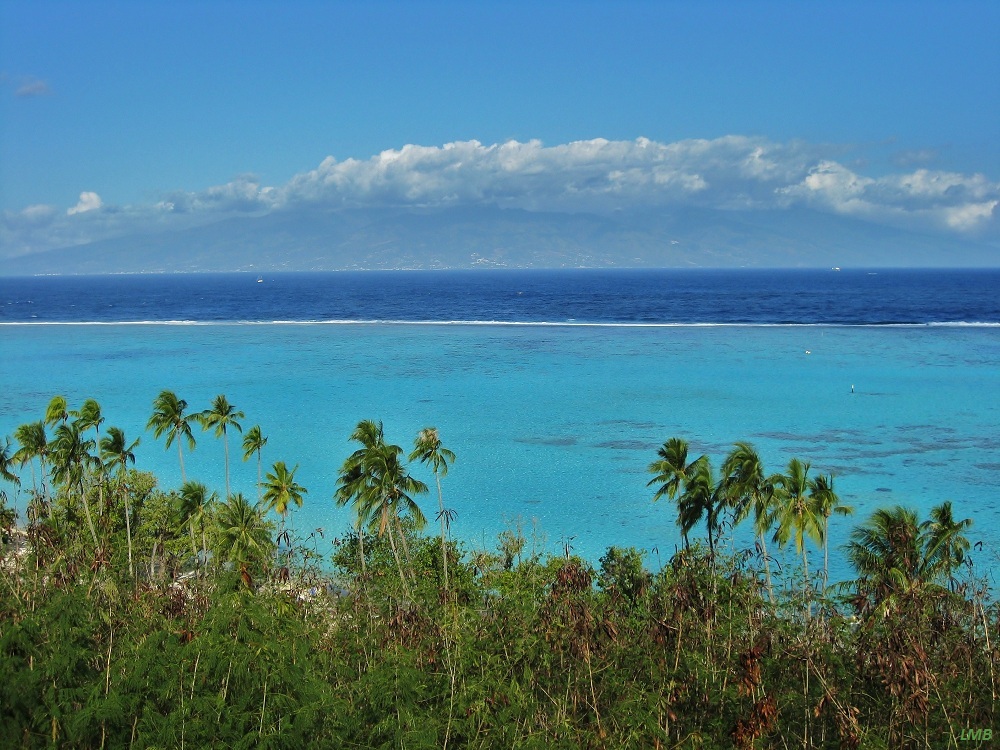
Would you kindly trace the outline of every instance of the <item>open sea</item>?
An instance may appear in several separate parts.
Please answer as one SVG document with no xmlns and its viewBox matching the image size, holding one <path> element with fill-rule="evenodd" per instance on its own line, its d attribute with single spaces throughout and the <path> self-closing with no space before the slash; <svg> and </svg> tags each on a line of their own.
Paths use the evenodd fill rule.
<svg viewBox="0 0 1000 750">
<path fill-rule="evenodd" d="M 296 478 L 309 492 L 289 523 L 304 535 L 323 528 L 320 552 L 351 523 L 348 512 L 332 502 L 339 466 L 354 448 L 347 438 L 359 419 L 383 420 L 387 439 L 409 449 L 418 430 L 433 424 L 458 458 L 443 483 L 445 505 L 458 511 L 451 532 L 470 549 L 495 549 L 498 532 L 519 524 L 536 548 L 559 553 L 567 546 L 595 563 L 610 544 L 647 549 L 647 565 L 658 568 L 681 542 L 671 502 L 653 503 L 647 468 L 662 443 L 674 435 L 688 439 L 694 456 L 707 452 L 717 467 L 737 439 L 754 442 L 771 473 L 796 456 L 835 476 L 835 489 L 857 514 L 831 525 L 831 579 L 851 577 L 839 549 L 853 527 L 879 506 L 910 505 L 924 517 L 931 506 L 951 499 L 957 518 L 972 517 L 973 557 L 980 572 L 1000 571 L 1000 270 L 848 270 L 815 271 L 716 270 L 412 271 L 352 273 L 0 278 L 0 439 L 23 423 L 40 419 L 51 396 L 63 393 L 74 406 L 90 396 L 101 402 L 106 422 L 140 438 L 136 467 L 155 472 L 166 489 L 181 483 L 176 451 L 144 430 L 156 394 L 170 388 L 200 411 L 220 392 L 245 413 L 244 428 L 259 423 L 268 439 L 263 462 L 299 465 Z M 223 446 L 210 432 L 199 432 L 197 449 L 185 458 L 187 474 L 223 492 Z M 255 497 L 256 461 L 242 462 L 239 434 L 231 436 L 233 489 Z M 438 504 L 430 471 L 416 464 L 410 470 L 433 488 L 421 501 L 432 524 Z M 731 540 L 737 549 L 752 545 L 748 528 Z"/>
</svg>

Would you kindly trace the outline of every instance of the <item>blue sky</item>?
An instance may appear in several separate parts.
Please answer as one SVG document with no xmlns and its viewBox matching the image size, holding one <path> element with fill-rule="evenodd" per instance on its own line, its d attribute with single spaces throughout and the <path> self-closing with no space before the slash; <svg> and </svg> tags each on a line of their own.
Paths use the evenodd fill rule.
<svg viewBox="0 0 1000 750">
<path fill-rule="evenodd" d="M 634 186 L 684 183 L 701 200 L 731 207 L 740 195 L 759 209 L 805 200 L 812 207 L 893 223 L 997 238 L 1000 155 L 1000 3 L 975 0 L 940 2 L 765 2 L 708 0 L 684 2 L 386 2 L 253 2 L 0 0 L 0 208 L 7 256 L 171 223 L 162 212 L 199 212 L 199 222 L 233 211 L 263 212 L 302 198 L 293 185 L 337 183 L 336 201 L 353 201 L 350 189 L 370 188 L 374 160 L 385 150 L 401 153 L 408 144 L 429 148 L 394 163 L 410 171 L 402 183 L 377 194 L 424 200 L 485 200 L 499 189 L 488 173 L 501 143 L 537 144 L 521 153 L 514 205 L 574 207 L 530 193 L 532 176 L 547 171 L 551 186 L 578 177 L 579 158 L 587 159 L 586 177 L 620 185 L 620 175 L 640 175 Z M 745 164 L 760 148 L 769 162 L 767 183 L 719 167 L 722 158 Z M 649 139 L 674 172 L 654 171 L 638 139 Z M 572 146 L 598 138 L 611 142 L 595 163 L 594 150 Z M 442 156 L 445 144 L 468 144 L 460 162 Z M 470 191 L 450 178 L 456 169 L 479 186 Z M 432 173 L 444 194 L 414 183 Z M 331 193 L 311 192 L 308 200 L 330 200 Z"/>
</svg>

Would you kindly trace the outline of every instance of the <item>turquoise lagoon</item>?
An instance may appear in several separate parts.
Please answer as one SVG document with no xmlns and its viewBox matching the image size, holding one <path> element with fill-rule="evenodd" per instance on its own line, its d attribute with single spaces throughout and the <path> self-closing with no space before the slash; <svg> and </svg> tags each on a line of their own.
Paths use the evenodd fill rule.
<svg viewBox="0 0 1000 750">
<path fill-rule="evenodd" d="M 163 389 L 172 389 L 195 410 L 205 409 L 219 392 L 246 413 L 244 427 L 259 423 L 268 439 L 263 461 L 300 465 L 296 478 L 309 492 L 290 522 L 302 535 L 324 529 L 323 550 L 349 527 L 349 513 L 332 502 L 339 465 L 353 449 L 347 438 L 359 419 L 383 420 L 387 438 L 409 450 L 417 430 L 433 424 L 458 458 L 443 484 L 446 504 L 458 512 L 451 531 L 469 549 L 495 549 L 497 532 L 519 523 L 538 547 L 556 554 L 567 546 L 595 563 L 609 545 L 644 548 L 652 568 L 666 561 L 681 541 L 670 502 L 653 503 L 647 467 L 666 438 L 680 435 L 718 464 L 736 439 L 755 443 L 769 471 L 782 470 L 792 456 L 811 462 L 814 472 L 833 473 L 840 497 L 857 511 L 852 519 L 832 521 L 832 579 L 850 577 L 839 550 L 853 526 L 881 505 L 910 504 L 924 516 L 931 506 L 950 499 L 959 518 L 973 517 L 974 558 L 981 572 L 997 569 L 1000 513 L 1000 327 L 972 326 L 409 324 L 372 323 L 220 324 L 9 324 L 0 326 L 0 435 L 11 435 L 19 424 L 41 418 L 49 398 L 63 393 L 73 405 L 91 396 L 100 401 L 108 422 L 141 439 L 136 467 L 156 473 L 165 489 L 180 485 L 177 454 L 144 430 L 153 399 Z M 185 461 L 188 475 L 223 491 L 223 445 L 207 431 Z M 232 435 L 233 490 L 255 496 L 256 463 L 240 461 L 239 435 Z M 752 546 L 744 528 L 731 537 L 735 548 Z M 432 493 L 421 501 L 430 520 L 436 511 L 437 499 Z M 433 486 L 432 475 L 418 464 L 411 471 Z"/>
</svg>

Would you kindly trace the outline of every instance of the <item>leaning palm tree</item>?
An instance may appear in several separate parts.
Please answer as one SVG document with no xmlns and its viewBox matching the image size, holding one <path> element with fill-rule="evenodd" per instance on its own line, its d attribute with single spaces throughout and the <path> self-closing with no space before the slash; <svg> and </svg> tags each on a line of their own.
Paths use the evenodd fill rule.
<svg viewBox="0 0 1000 750">
<path fill-rule="evenodd" d="M 358 501 L 362 509 L 358 514 L 370 519 L 369 526 L 377 531 L 379 538 L 387 533 L 404 589 L 409 593 L 409 589 L 394 537 L 395 528 L 405 546 L 405 537 L 400 518 L 408 513 L 419 530 L 426 524 L 426 519 L 413 498 L 415 494 L 427 492 L 427 485 L 410 476 L 401 460 L 403 452 L 399 446 L 382 443 L 365 456 L 363 468 L 366 478 L 365 487 Z"/>
<path fill-rule="evenodd" d="M 656 476 L 647 483 L 647 487 L 660 484 L 652 499 L 656 501 L 665 496 L 671 500 L 675 500 L 683 492 L 684 484 L 693 472 L 696 462 L 707 457 L 703 456 L 690 463 L 687 462 L 688 450 L 688 444 L 686 440 L 676 438 L 671 438 L 660 447 L 656 453 L 661 457 L 649 465 L 648 471 Z M 678 513 L 678 524 L 681 528 L 685 548 L 689 547 L 687 532 L 691 529 L 685 526 Z"/>
<path fill-rule="evenodd" d="M 90 451 L 94 446 L 93 441 L 84 439 L 77 423 L 73 422 L 69 423 L 63 422 L 57 427 L 52 445 L 53 479 L 64 486 L 67 500 L 71 501 L 74 490 L 78 493 L 84 507 L 86 518 L 95 546 L 98 546 L 98 540 L 85 487 L 86 469 L 94 463 Z"/>
<path fill-rule="evenodd" d="M 182 523 L 186 523 L 189 529 L 193 554 L 197 561 L 198 555 L 195 533 L 195 526 L 196 522 L 200 525 L 202 536 L 202 552 L 203 564 L 207 563 L 207 552 L 206 523 L 209 512 L 217 498 L 216 494 L 209 491 L 205 484 L 192 480 L 184 483 L 180 489 L 181 511 Z"/>
<path fill-rule="evenodd" d="M 197 419 L 197 415 L 184 415 L 187 408 L 187 401 L 178 398 L 172 391 L 164 390 L 156 398 L 153 403 L 153 413 L 147 424 L 147 429 L 152 429 L 155 438 L 166 435 L 165 449 L 169 448 L 176 439 L 177 444 L 182 483 L 186 482 L 182 449 L 182 440 L 186 439 L 191 450 L 195 447 L 196 442 L 191 429 L 191 423 Z"/>
<path fill-rule="evenodd" d="M 96 432 L 92 445 L 100 447 L 100 426 L 105 420 L 101 413 L 101 407 L 95 399 L 86 399 L 78 410 L 70 410 L 69 415 L 76 417 L 75 422 L 83 433 L 92 428 Z M 103 518 L 106 513 L 104 494 L 104 466 L 97 456 L 92 464 L 97 473 L 95 482 L 98 489 L 99 501 L 99 512 Z"/>
<path fill-rule="evenodd" d="M 20 478 L 12 470 L 13 466 L 16 461 L 15 452 L 11 450 L 11 443 L 9 437 L 5 436 L 0 444 L 0 478 L 5 480 L 16 486 L 20 486 Z"/>
<path fill-rule="evenodd" d="M 864 608 L 884 613 L 894 607 L 900 597 L 917 592 L 932 584 L 940 571 L 939 560 L 933 552 L 934 546 L 928 542 L 933 533 L 926 525 L 918 524 L 916 513 L 908 508 L 897 506 L 876 510 L 866 522 L 851 533 L 851 540 L 846 547 L 848 560 L 859 576 L 852 584 Z"/>
<path fill-rule="evenodd" d="M 961 565 L 970 546 L 970 541 L 961 533 L 972 527 L 972 519 L 957 521 L 953 517 L 952 502 L 946 501 L 940 505 L 932 508 L 930 512 L 930 519 L 921 524 L 921 529 L 927 533 L 927 555 L 948 581 L 950 587 L 954 582 L 952 573 L 955 566 Z"/>
<path fill-rule="evenodd" d="M 211 408 L 200 413 L 198 419 L 202 425 L 204 430 L 214 429 L 216 437 L 222 437 L 224 441 L 226 496 L 230 495 L 228 436 L 227 438 L 228 429 L 232 428 L 241 433 L 242 428 L 238 420 L 243 419 L 245 415 L 229 403 L 225 395 L 220 394 L 213 400 Z"/>
<path fill-rule="evenodd" d="M 436 481 L 439 499 L 439 506 L 438 519 L 441 525 L 441 541 L 444 590 L 448 592 L 448 556 L 446 542 L 446 536 L 452 515 L 444 509 L 441 482 L 441 478 L 447 475 L 450 462 L 454 462 L 456 456 L 453 452 L 442 445 L 437 428 L 429 427 L 420 431 L 414 441 L 414 448 L 409 457 L 409 461 L 417 460 L 431 466 Z"/>
<path fill-rule="evenodd" d="M 307 494 L 307 489 L 296 482 L 294 477 L 299 465 L 289 471 L 284 461 L 278 461 L 273 466 L 272 472 L 268 472 L 263 483 L 263 499 L 264 507 L 275 510 L 282 518 L 279 538 L 284 532 L 285 522 L 290 506 L 301 507 L 303 500 L 303 495 Z"/>
<path fill-rule="evenodd" d="M 110 470 L 116 470 L 117 488 L 124 501 L 128 552 L 129 571 L 130 576 L 134 577 L 133 555 L 131 525 L 131 512 L 128 489 L 126 483 L 128 465 L 135 463 L 134 451 L 140 443 L 140 438 L 129 444 L 122 429 L 113 426 L 108 429 L 107 434 L 100 442 L 100 451 L 106 467 Z"/>
<path fill-rule="evenodd" d="M 832 475 L 819 475 L 813 480 L 810 495 L 815 501 L 822 518 L 822 539 L 824 560 L 823 579 L 823 592 L 825 596 L 829 578 L 828 550 L 829 546 L 829 519 L 834 513 L 845 516 L 853 514 L 854 510 L 852 506 L 843 504 L 834 490 L 834 480 Z"/>
<path fill-rule="evenodd" d="M 245 434 L 242 442 L 243 452 L 243 462 L 247 461 L 255 452 L 257 455 L 257 474 L 258 500 L 261 500 L 262 470 L 261 452 L 267 443 L 267 437 L 263 436 L 259 425 L 253 425 Z"/>
<path fill-rule="evenodd" d="M 364 515 L 365 509 L 361 499 L 367 489 L 370 478 L 364 468 L 366 455 L 385 443 L 382 423 L 364 419 L 353 429 L 350 439 L 361 444 L 360 448 L 353 452 L 344 462 L 341 468 L 334 497 L 337 506 L 351 504 L 355 513 L 355 526 L 358 536 L 360 571 L 365 574 L 364 531 L 369 519 Z"/>
<path fill-rule="evenodd" d="M 253 505 L 245 499 L 241 493 L 236 493 L 220 506 L 215 516 L 216 525 L 215 546 L 220 562 L 231 562 L 244 573 L 249 566 L 266 562 L 274 550 L 271 535 L 271 525 L 264 519 L 264 510 L 261 504 Z"/>
<path fill-rule="evenodd" d="M 32 480 L 32 493 L 35 499 L 41 498 L 42 507 L 48 506 L 48 492 L 45 478 L 47 473 L 46 462 L 49 455 L 49 447 L 44 422 L 38 421 L 21 425 L 16 429 L 14 435 L 19 447 L 14 454 L 14 458 L 23 467 L 26 463 L 30 469 Z M 37 488 L 33 461 L 36 457 L 39 462 L 39 471 L 41 482 L 41 492 Z"/>
<path fill-rule="evenodd" d="M 778 476 L 777 513 L 776 517 L 779 525 L 774 538 L 782 548 L 793 538 L 797 553 L 801 554 L 803 563 L 804 591 L 808 598 L 809 584 L 808 558 L 806 541 L 808 537 L 818 544 L 823 540 L 822 515 L 816 498 L 809 493 L 813 486 L 808 476 L 810 465 L 794 458 L 789 462 L 786 474 Z M 811 602 L 807 607 L 807 616 L 811 616 Z"/>
<path fill-rule="evenodd" d="M 57 395 L 52 398 L 47 407 L 44 422 L 46 426 L 54 427 L 60 423 L 66 423 L 70 415 L 65 397 L 61 395 Z"/>
<path fill-rule="evenodd" d="M 746 442 L 737 442 L 723 463 L 722 472 L 723 491 L 728 497 L 728 502 L 734 509 L 737 523 L 752 513 L 754 530 L 759 543 L 764 562 L 766 579 L 770 600 L 774 603 L 774 597 L 770 563 L 766 540 L 775 522 L 775 487 L 777 478 L 766 476 L 761 459 L 752 445 Z"/>
<path fill-rule="evenodd" d="M 716 483 L 710 461 L 707 456 L 702 456 L 691 465 L 681 493 L 677 499 L 678 511 L 678 518 L 682 531 L 685 535 L 704 518 L 706 523 L 710 558 L 714 560 L 715 542 L 720 526 L 720 514 L 726 504 L 720 490 L 720 486 Z"/>
</svg>

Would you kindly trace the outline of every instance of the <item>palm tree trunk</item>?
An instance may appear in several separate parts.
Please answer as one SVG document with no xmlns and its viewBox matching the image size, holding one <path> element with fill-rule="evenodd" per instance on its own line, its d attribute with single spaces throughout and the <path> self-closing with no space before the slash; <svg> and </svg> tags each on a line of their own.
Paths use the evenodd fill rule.
<svg viewBox="0 0 1000 750">
<path fill-rule="evenodd" d="M 412 597 L 394 539 L 391 521 L 385 524 L 385 528 L 388 533 L 391 547 L 397 566 L 397 567 L 404 590 L 408 598 L 412 598 Z"/>
<path fill-rule="evenodd" d="M 189 528 L 190 536 L 192 547 L 192 553 L 195 558 L 196 564 L 196 569 L 198 566 L 198 556 L 195 533 L 194 526 L 194 516 L 192 515 L 189 519 Z"/>
<path fill-rule="evenodd" d="M 83 480 L 81 477 L 80 484 L 80 494 L 84 507 L 89 529 L 92 535 L 93 540 L 96 548 L 98 545 L 98 539 L 92 517 L 84 486 Z"/>
<path fill-rule="evenodd" d="M 764 534 L 760 534 L 759 537 L 761 544 L 765 568 L 766 579 L 769 595 L 769 599 L 772 604 L 775 602 L 772 580 L 769 562 L 769 556 L 766 544 L 766 539 Z"/>
<path fill-rule="evenodd" d="M 395 518 L 396 525 L 400 536 L 404 554 L 411 579 L 416 583 L 416 577 L 413 564 L 405 534 L 400 517 L 397 515 Z"/>
<path fill-rule="evenodd" d="M 823 585 L 823 596 L 825 600 L 827 590 L 828 580 L 828 518 L 824 518 L 824 536 L 823 540 L 824 548 L 824 562 Z"/>
<path fill-rule="evenodd" d="M 802 549 L 804 572 L 804 595 L 806 599 L 806 609 L 807 619 L 811 619 L 811 602 L 809 596 L 809 591 L 810 587 L 807 557 L 807 550 L 803 539 Z"/>
<path fill-rule="evenodd" d="M 365 558 L 363 537 L 364 537 L 363 529 L 359 522 L 358 527 L 358 534 L 359 554 L 361 575 L 364 576 L 366 572 Z"/>
<path fill-rule="evenodd" d="M 446 540 L 446 522 L 443 503 L 443 497 L 439 473 L 435 471 L 435 477 L 438 491 L 441 529 L 441 536 L 442 558 L 444 588 L 447 595 L 449 587 L 448 578 L 448 566 Z"/>
<path fill-rule="evenodd" d="M 128 498 L 127 488 L 124 492 L 124 497 L 126 513 L 126 520 L 127 540 L 129 569 L 130 577 L 134 578 L 133 555 L 133 550 L 130 519 L 130 506 Z"/>
<path fill-rule="evenodd" d="M 186 483 L 186 479 L 183 459 L 181 441 L 178 436 L 178 450 L 180 467 L 182 478 L 182 484 Z"/>
<path fill-rule="evenodd" d="M 258 471 L 257 472 L 258 480 L 257 484 L 258 490 L 258 502 L 262 501 L 262 465 L 261 452 L 259 449 L 257 450 L 258 456 L 257 467 Z"/>
<path fill-rule="evenodd" d="M 224 444 L 225 466 L 226 497 L 226 502 L 228 502 L 230 495 L 229 463 L 228 438 L 226 433 L 224 433 Z"/>
</svg>

